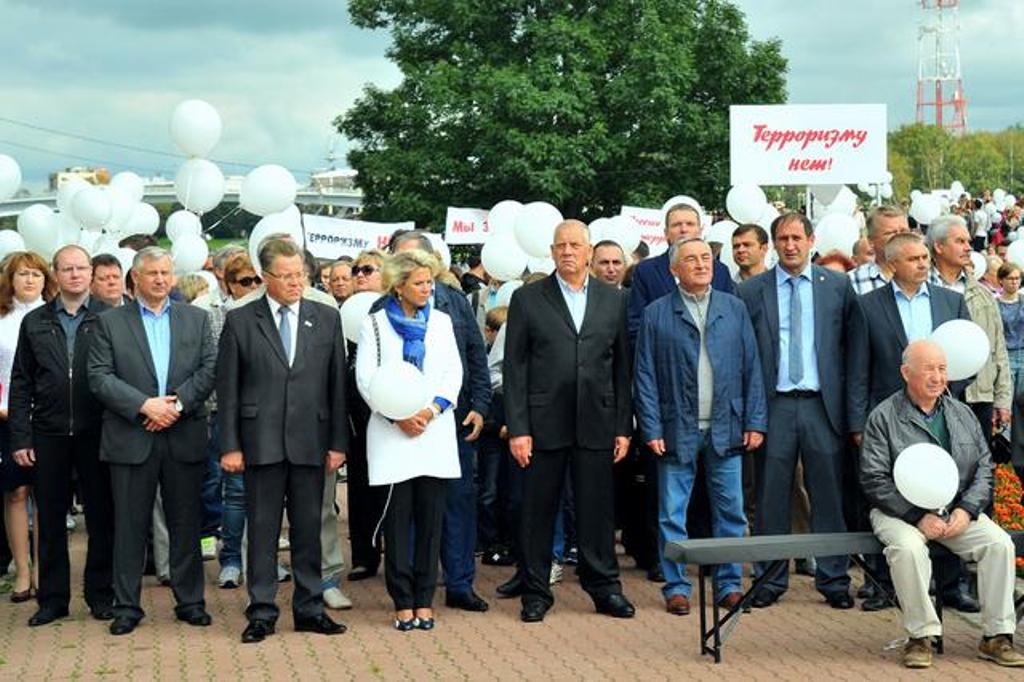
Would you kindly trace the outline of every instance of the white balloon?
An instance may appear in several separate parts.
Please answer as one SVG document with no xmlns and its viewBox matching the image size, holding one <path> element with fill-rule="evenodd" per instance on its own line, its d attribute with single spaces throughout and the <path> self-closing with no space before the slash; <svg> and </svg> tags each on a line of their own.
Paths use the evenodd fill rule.
<svg viewBox="0 0 1024 682">
<path fill-rule="evenodd" d="M 130 248 L 124 247 L 119 247 L 110 255 L 114 255 L 118 260 L 121 266 L 122 273 L 127 273 L 132 267 L 136 253 L 136 251 Z"/>
<path fill-rule="evenodd" d="M 596 219 L 589 224 L 588 228 L 591 244 L 596 244 L 605 239 L 605 234 L 608 228 L 610 222 L 609 218 L 602 217 Z"/>
<path fill-rule="evenodd" d="M 532 202 L 523 206 L 516 217 L 514 231 L 516 239 L 523 251 L 532 257 L 542 257 L 549 254 L 551 246 L 554 240 L 554 229 L 563 219 L 562 214 L 553 206 L 545 202 Z"/>
<path fill-rule="evenodd" d="M 702 206 L 697 200 L 690 196 L 686 195 L 676 195 L 664 202 L 660 212 L 663 220 L 668 210 L 673 206 L 681 204 L 693 207 L 697 211 L 701 225 L 705 227 L 710 226 L 710 217 L 706 215 Z"/>
<path fill-rule="evenodd" d="M 9 156 L 0 154 L 0 201 L 5 201 L 13 196 L 19 190 L 22 180 L 22 176 L 20 168 L 16 160 Z"/>
<path fill-rule="evenodd" d="M 996 205 L 1001 205 L 1006 195 L 1006 191 L 1000 188 L 998 188 L 992 192 L 992 198 Z"/>
<path fill-rule="evenodd" d="M 205 159 L 193 158 L 185 161 L 180 167 L 175 178 L 175 190 L 177 199 L 186 209 L 200 215 L 213 209 L 221 202 L 225 191 L 225 178 L 217 165 Z"/>
<path fill-rule="evenodd" d="M 890 184 L 893 179 L 893 174 L 887 170 L 883 175 L 879 184 Z"/>
<path fill-rule="evenodd" d="M 155 234 L 159 227 L 160 217 L 158 212 L 152 205 L 140 202 L 135 204 L 132 208 L 131 213 L 122 227 L 124 232 L 130 235 L 150 235 Z"/>
<path fill-rule="evenodd" d="M 977 324 L 969 320 L 955 319 L 942 324 L 931 333 L 930 339 L 944 350 L 947 363 L 947 376 L 950 381 L 958 381 L 967 379 L 977 374 L 988 360 L 990 351 L 990 342 L 984 330 Z"/>
<path fill-rule="evenodd" d="M 1009 210 L 1017 203 L 1017 199 L 1014 195 L 1008 194 L 1004 197 L 1003 210 Z"/>
<path fill-rule="evenodd" d="M 970 251 L 970 257 L 972 262 L 973 268 L 972 274 L 975 280 L 980 279 L 985 273 L 987 269 L 987 262 L 984 255 L 976 251 Z"/>
<path fill-rule="evenodd" d="M 129 198 L 134 202 L 139 202 L 143 199 L 145 188 L 145 184 L 142 178 L 133 172 L 129 171 L 124 171 L 116 174 L 111 178 L 109 185 L 118 190 Z"/>
<path fill-rule="evenodd" d="M 220 138 L 222 130 L 222 122 L 216 109 L 205 101 L 193 99 L 183 101 L 177 105 L 172 114 L 170 124 L 170 135 L 179 148 L 190 156 L 201 157 L 207 156 L 216 145 Z"/>
<path fill-rule="evenodd" d="M 381 296 L 379 292 L 363 291 L 351 295 L 340 307 L 343 333 L 346 339 L 357 344 L 362 324 L 369 314 L 372 306 Z"/>
<path fill-rule="evenodd" d="M 430 399 L 425 378 L 422 373 L 412 364 L 402 361 L 393 361 L 380 365 L 372 376 L 367 394 L 367 402 L 373 410 L 392 420 L 401 420 L 409 418 L 425 407 Z"/>
<path fill-rule="evenodd" d="M 181 238 L 188 235 L 197 236 L 202 236 L 202 228 L 201 219 L 194 214 L 186 210 L 182 209 L 170 214 L 167 219 L 165 225 L 165 232 L 172 244 Z"/>
<path fill-rule="evenodd" d="M 4 229 L 0 231 L 0 258 L 6 257 L 9 254 L 16 251 L 22 251 L 26 250 L 24 241 L 22 237 L 17 231 L 9 229 Z"/>
<path fill-rule="evenodd" d="M 847 186 L 843 185 L 840 188 L 834 200 L 828 204 L 825 210 L 825 215 L 836 213 L 844 215 L 852 215 L 857 208 L 857 197 Z"/>
<path fill-rule="evenodd" d="M 304 244 L 304 238 L 299 211 L 296 207 L 292 206 L 283 211 L 265 216 L 255 225 L 249 236 L 249 251 L 250 259 L 257 273 L 262 274 L 262 269 L 259 263 L 258 254 L 259 247 L 266 238 L 275 234 L 287 234 L 297 244 L 301 246 Z"/>
<path fill-rule="evenodd" d="M 942 202 L 938 197 L 928 194 L 922 194 L 912 201 L 909 213 L 918 224 L 928 225 L 940 216 L 942 212 Z"/>
<path fill-rule="evenodd" d="M 859 192 L 867 194 L 871 194 L 872 188 L 870 184 L 863 182 L 859 182 L 856 187 Z M 822 202 L 825 203 L 830 203 L 828 202 Z M 838 185 L 837 190 L 838 192 Z M 812 192 L 813 194 L 813 187 Z"/>
<path fill-rule="evenodd" d="M 488 232 L 492 235 L 507 232 L 511 232 L 514 230 L 516 219 L 523 206 L 520 202 L 513 200 L 503 200 L 494 205 L 490 210 L 487 217 Z"/>
<path fill-rule="evenodd" d="M 836 250 L 847 256 L 852 256 L 852 247 L 859 238 L 860 234 L 856 220 L 852 216 L 836 213 L 824 215 L 815 227 L 814 236 L 814 247 L 817 253 L 824 255 Z"/>
<path fill-rule="evenodd" d="M 898 491 L 910 503 L 923 509 L 937 511 L 949 505 L 955 497 L 959 486 L 959 474 L 955 461 L 943 448 L 931 443 L 919 443 L 907 447 L 897 456 L 893 469 L 893 478 Z"/>
<path fill-rule="evenodd" d="M 99 229 L 111 219 L 112 209 L 110 198 L 107 193 L 97 187 L 89 185 L 74 194 L 71 204 L 71 213 L 79 224 L 88 229 Z"/>
<path fill-rule="evenodd" d="M 51 222 L 52 228 L 58 235 L 58 245 L 62 246 L 70 244 L 79 244 L 81 240 L 82 229 L 69 215 L 62 213 L 54 213 L 51 217 Z"/>
<path fill-rule="evenodd" d="M 451 268 L 451 253 L 448 245 L 444 240 L 442 235 L 431 232 L 426 232 L 425 234 L 432 244 L 434 251 L 441 261 L 445 269 Z"/>
<path fill-rule="evenodd" d="M 98 238 L 94 241 L 92 251 L 93 255 L 100 254 L 108 254 L 116 256 L 119 248 L 118 238 L 112 235 L 96 233 L 89 233 L 98 235 Z"/>
<path fill-rule="evenodd" d="M 811 194 L 823 204 L 827 205 L 833 202 L 844 185 L 830 184 L 832 185 L 813 185 L 809 187 Z M 867 183 L 859 183 L 857 186 L 858 190 L 866 193 L 870 191 Z"/>
<path fill-rule="evenodd" d="M 911 200 L 912 201 L 916 200 L 918 197 L 922 196 L 922 192 L 919 190 L 914 189 L 910 192 L 910 196 Z"/>
<path fill-rule="evenodd" d="M 765 203 L 761 213 L 754 223 L 760 226 L 765 230 L 769 230 L 772 223 L 779 216 L 779 212 L 771 203 Z"/>
<path fill-rule="evenodd" d="M 56 198 L 58 209 L 66 213 L 71 213 L 71 203 L 74 196 L 81 190 L 90 187 L 91 184 L 79 177 L 70 177 L 61 184 L 58 188 Z"/>
<path fill-rule="evenodd" d="M 726 198 L 726 206 L 729 214 L 738 224 L 753 223 L 758 219 L 763 211 L 763 207 L 767 203 L 767 199 L 763 191 L 759 186 L 750 184 L 742 184 L 731 187 Z"/>
<path fill-rule="evenodd" d="M 294 202 L 297 192 L 297 184 L 291 172 L 279 165 L 267 164 L 252 170 L 244 179 L 240 188 L 239 201 L 242 208 L 255 215 L 264 216 L 283 211 Z"/>
<path fill-rule="evenodd" d="M 721 247 L 719 253 L 718 260 L 725 265 L 728 269 L 732 278 L 735 278 L 739 272 L 739 268 L 734 259 L 731 238 L 726 241 L 721 243 Z"/>
<path fill-rule="evenodd" d="M 496 294 L 496 298 L 495 307 L 509 306 L 514 292 L 523 285 L 523 281 L 516 279 L 518 280 L 511 280 L 504 283 L 500 286 Z"/>
<path fill-rule="evenodd" d="M 109 220 L 104 224 L 102 229 L 107 232 L 114 233 L 119 233 L 123 231 L 123 227 L 130 217 L 137 202 L 133 201 L 130 196 L 118 189 L 110 185 L 106 185 L 99 188 L 107 197 L 111 207 L 111 214 Z"/>
<path fill-rule="evenodd" d="M 1017 235 L 1011 239 L 1011 243 L 1006 252 L 1006 258 L 1009 262 L 1018 267 L 1024 269 L 1024 240 L 1020 240 Z M 1010 235 L 1016 235 L 1016 231 Z"/>
<path fill-rule="evenodd" d="M 955 199 L 959 199 L 960 196 L 965 193 L 965 189 L 963 185 L 960 181 L 955 181 L 951 184 L 950 193 Z"/>
<path fill-rule="evenodd" d="M 100 252 L 95 248 L 103 235 L 101 233 L 83 230 L 79 229 L 78 239 L 74 242 L 86 249 L 92 256 Z"/>
<path fill-rule="evenodd" d="M 991 216 L 997 214 L 999 210 L 994 203 L 990 201 L 990 202 L 985 203 L 983 207 L 986 212 Z"/>
<path fill-rule="evenodd" d="M 893 195 L 893 189 L 891 185 L 887 183 L 881 186 L 880 194 L 883 199 L 891 199 Z"/>
<path fill-rule="evenodd" d="M 555 271 L 556 265 L 553 259 L 550 256 L 542 258 L 528 258 L 527 267 L 530 273 L 541 273 L 549 275 Z"/>
<path fill-rule="evenodd" d="M 622 248 L 625 254 L 632 254 L 639 245 L 642 237 L 639 227 L 633 220 L 626 216 L 619 215 L 608 219 L 603 228 L 603 239 L 615 242 Z"/>
<path fill-rule="evenodd" d="M 42 204 L 33 204 L 22 211 L 17 217 L 17 229 L 23 240 L 27 249 L 49 258 L 58 247 L 59 233 L 57 227 L 53 221 L 54 211 L 49 207 Z"/>
<path fill-rule="evenodd" d="M 208 244 L 201 236 L 192 234 L 185 234 L 179 236 L 172 244 L 171 252 L 174 263 L 175 272 L 181 274 L 201 269 L 205 263 L 209 254 Z"/>
<path fill-rule="evenodd" d="M 491 235 L 481 250 L 481 261 L 484 268 L 492 277 L 502 281 L 508 281 L 520 277 L 526 268 L 529 256 L 521 249 L 513 233 L 500 233 Z"/>
<path fill-rule="evenodd" d="M 198 270 L 191 273 L 187 273 L 200 277 L 206 281 L 210 292 L 216 291 L 220 285 L 215 274 L 208 270 Z"/>
<path fill-rule="evenodd" d="M 738 226 L 736 223 L 730 220 L 722 220 L 711 225 L 705 233 L 704 240 L 708 242 L 717 242 L 723 244 L 729 244 L 731 249 L 732 234 Z"/>
</svg>

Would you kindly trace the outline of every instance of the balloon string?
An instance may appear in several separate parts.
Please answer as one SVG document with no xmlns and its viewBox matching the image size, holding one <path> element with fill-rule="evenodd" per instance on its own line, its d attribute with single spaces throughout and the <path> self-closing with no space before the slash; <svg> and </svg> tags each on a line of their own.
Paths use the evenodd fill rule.
<svg viewBox="0 0 1024 682">
<path fill-rule="evenodd" d="M 207 228 L 203 230 L 203 234 L 208 234 L 214 229 L 222 222 L 242 210 L 241 205 L 236 205 L 235 207 L 221 218 Z"/>
</svg>

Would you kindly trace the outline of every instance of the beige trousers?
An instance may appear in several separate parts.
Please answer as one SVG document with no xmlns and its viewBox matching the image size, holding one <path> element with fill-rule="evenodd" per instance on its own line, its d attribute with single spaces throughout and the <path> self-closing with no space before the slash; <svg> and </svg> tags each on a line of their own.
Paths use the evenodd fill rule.
<svg viewBox="0 0 1024 682">
<path fill-rule="evenodd" d="M 971 522 L 963 533 L 953 538 L 943 538 L 936 540 L 966 561 L 977 563 L 983 634 L 989 636 L 1015 633 L 1016 623 L 1013 596 L 1015 580 L 1015 549 L 1011 538 L 986 515 L 981 513 L 977 521 Z M 932 569 L 926 538 L 916 527 L 873 508 L 869 517 L 875 534 L 884 546 L 884 554 L 890 567 L 893 582 L 900 604 L 904 626 L 910 638 L 918 638 L 941 635 L 942 628 L 929 595 Z"/>
</svg>

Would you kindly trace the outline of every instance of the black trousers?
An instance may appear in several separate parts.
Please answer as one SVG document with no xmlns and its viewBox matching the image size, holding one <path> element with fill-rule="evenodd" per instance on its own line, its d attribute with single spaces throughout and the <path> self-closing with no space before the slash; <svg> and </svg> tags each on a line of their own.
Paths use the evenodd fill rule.
<svg viewBox="0 0 1024 682">
<path fill-rule="evenodd" d="M 140 620 L 145 614 L 140 604 L 141 582 L 156 491 L 160 485 L 169 537 L 169 554 L 171 587 L 176 601 L 175 612 L 182 618 L 205 608 L 203 567 L 200 544 L 201 488 L 206 466 L 205 458 L 197 462 L 181 462 L 170 457 L 167 433 L 160 433 L 155 438 L 152 451 L 145 462 L 135 465 L 110 463 L 110 467 L 115 516 L 114 533 L 114 616 Z M 196 443 L 197 450 L 205 451 L 201 443 Z"/>
<path fill-rule="evenodd" d="M 72 489 L 72 472 L 77 473 L 78 491 L 84 507 L 88 542 L 84 576 L 84 597 L 91 610 L 110 606 L 114 601 L 113 581 L 114 511 L 109 465 L 99 461 L 99 433 L 69 436 L 33 435 L 37 474 L 34 492 L 39 514 L 39 549 L 40 561 L 38 599 L 40 607 L 67 607 L 70 603 L 70 566 L 65 518 Z"/>
<path fill-rule="evenodd" d="M 438 567 L 442 537 L 442 530 L 447 498 L 447 479 L 422 476 L 393 485 L 383 527 L 385 546 L 386 585 L 396 611 L 431 607 L 438 580 Z"/>
<path fill-rule="evenodd" d="M 267 465 L 247 465 L 243 475 L 247 500 L 246 511 L 248 533 L 247 580 L 250 603 L 246 610 L 248 620 L 267 620 L 275 622 L 280 612 L 275 602 L 278 587 L 277 576 L 277 554 L 283 509 L 288 511 L 291 566 L 295 585 L 292 600 L 292 609 L 294 618 L 315 618 L 323 613 L 321 570 L 320 522 L 325 472 L 324 466 L 301 466 L 285 461 Z"/>
<path fill-rule="evenodd" d="M 529 465 L 523 472 L 523 495 L 521 517 L 521 548 L 526 585 L 522 598 L 524 604 L 539 600 L 549 605 L 554 602 L 549 583 L 554 530 L 555 514 L 560 512 L 560 498 L 567 467 L 575 493 L 576 536 L 579 553 L 578 572 L 582 588 L 595 600 L 622 592 L 614 546 L 614 492 L 612 451 L 608 450 L 592 450 L 581 448 L 566 448 L 558 450 L 535 450 Z"/>
<path fill-rule="evenodd" d="M 387 488 L 379 486 L 370 486 L 368 480 L 368 468 L 365 432 L 354 435 L 350 440 L 350 448 L 346 458 L 347 470 L 347 500 L 352 566 L 363 566 L 374 570 L 379 566 L 381 552 L 379 543 L 375 546 L 374 532 L 383 512 Z"/>
</svg>

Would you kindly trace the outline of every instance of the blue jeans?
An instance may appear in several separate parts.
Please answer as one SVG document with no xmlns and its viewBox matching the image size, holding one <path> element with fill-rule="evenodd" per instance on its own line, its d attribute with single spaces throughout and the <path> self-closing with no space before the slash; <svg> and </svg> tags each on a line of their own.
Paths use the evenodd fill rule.
<svg viewBox="0 0 1024 682">
<path fill-rule="evenodd" d="M 467 593 L 472 589 L 475 576 L 476 520 L 477 502 L 474 466 L 476 457 L 476 444 L 464 441 L 468 430 L 460 426 L 457 438 L 461 471 L 460 478 L 446 480 L 446 499 L 440 556 L 443 569 L 446 589 L 450 594 Z"/>
<path fill-rule="evenodd" d="M 575 508 L 571 478 L 567 472 L 564 483 L 559 504 L 559 510 L 555 517 L 554 541 L 552 551 L 552 559 L 559 563 L 564 563 L 566 552 L 576 545 L 575 534 Z"/>
<path fill-rule="evenodd" d="M 222 538 L 222 544 L 219 556 L 219 562 L 222 568 L 227 566 L 242 567 L 241 549 L 246 520 L 246 501 L 244 485 L 244 475 L 240 473 L 223 473 L 221 479 L 222 483 L 223 505 L 222 524 L 221 528 Z"/>
<path fill-rule="evenodd" d="M 206 537 L 218 535 L 222 524 L 223 504 L 221 492 L 221 476 L 219 438 L 219 423 L 214 412 L 209 416 L 209 432 L 207 444 L 207 467 L 204 475 L 202 491 L 201 536 Z"/>
<path fill-rule="evenodd" d="M 671 452 L 658 459 L 659 511 L 659 553 L 666 582 L 662 589 L 665 598 L 675 595 L 691 596 L 691 583 L 685 572 L 685 565 L 667 560 L 664 554 L 665 546 L 669 541 L 687 540 L 687 511 L 697 469 L 698 458 L 703 458 L 706 482 L 711 503 L 712 537 L 744 537 L 747 527 L 743 505 L 742 482 L 742 456 L 719 456 L 710 445 L 710 430 L 701 431 L 701 445 L 689 462 L 682 462 Z M 718 592 L 714 599 L 720 599 L 729 593 L 741 591 L 741 564 L 724 564 L 717 567 Z"/>
</svg>

